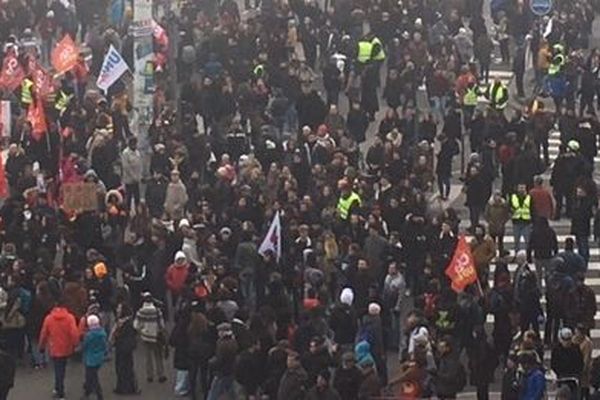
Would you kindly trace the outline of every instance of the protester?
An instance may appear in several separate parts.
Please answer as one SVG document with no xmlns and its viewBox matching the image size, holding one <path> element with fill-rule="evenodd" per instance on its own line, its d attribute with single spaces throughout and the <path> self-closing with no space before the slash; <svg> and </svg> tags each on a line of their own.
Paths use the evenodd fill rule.
<svg viewBox="0 0 600 400">
<path fill-rule="evenodd" d="M 91 393 L 95 394 L 97 399 L 103 399 L 103 394 L 99 379 L 98 372 L 104 361 L 105 356 L 108 350 L 107 341 L 107 336 L 105 331 L 100 325 L 100 321 L 98 317 L 94 315 L 90 315 L 87 319 L 88 330 L 83 339 L 82 344 L 82 348 L 85 367 L 84 398 L 88 399 Z"/>
<path fill-rule="evenodd" d="M 66 375 L 66 368 L 68 359 L 74 352 L 76 347 L 79 343 L 80 337 L 74 317 L 59 302 L 45 318 L 40 335 L 39 342 L 40 353 L 44 353 L 47 348 L 54 367 L 54 389 L 53 393 L 60 399 L 65 398 L 65 392 L 64 383 Z"/>
</svg>

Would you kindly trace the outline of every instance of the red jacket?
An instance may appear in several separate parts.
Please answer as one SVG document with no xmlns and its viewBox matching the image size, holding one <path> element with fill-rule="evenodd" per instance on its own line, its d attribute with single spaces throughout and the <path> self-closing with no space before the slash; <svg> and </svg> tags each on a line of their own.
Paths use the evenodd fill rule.
<svg viewBox="0 0 600 400">
<path fill-rule="evenodd" d="M 166 284 L 169 290 L 175 294 L 179 294 L 182 290 L 188 277 L 189 273 L 189 267 L 187 263 L 182 265 L 172 264 L 169 267 L 165 275 Z"/>
<path fill-rule="evenodd" d="M 69 357 L 74 351 L 79 342 L 79 331 L 76 322 L 75 317 L 69 313 L 67 309 L 63 307 L 54 307 L 50 313 L 45 317 L 39 339 L 39 345 L 40 349 L 48 348 L 51 357 Z"/>
<path fill-rule="evenodd" d="M 554 209 L 554 201 L 552 196 L 548 190 L 544 188 L 533 187 L 529 193 L 532 200 L 532 212 L 534 216 L 540 217 L 544 217 L 549 220 L 553 217 Z"/>
</svg>

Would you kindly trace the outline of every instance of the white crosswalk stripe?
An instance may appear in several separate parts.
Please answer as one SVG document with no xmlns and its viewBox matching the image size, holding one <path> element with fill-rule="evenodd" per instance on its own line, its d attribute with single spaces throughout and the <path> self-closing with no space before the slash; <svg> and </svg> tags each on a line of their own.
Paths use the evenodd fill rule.
<svg viewBox="0 0 600 400">
<path fill-rule="evenodd" d="M 591 261 L 588 265 L 588 274 L 593 271 L 595 272 L 600 271 L 600 262 L 595 261 Z M 508 264 L 508 266 L 509 272 L 513 273 L 515 272 L 517 268 L 517 264 L 512 262 Z M 494 273 L 496 266 L 495 264 L 491 264 L 490 267 L 490 273 Z M 530 268 L 534 269 L 534 267 L 532 263 Z M 589 279 L 594 279 L 592 278 L 586 278 L 586 283 Z M 596 250 L 598 249 L 594 249 L 592 250 Z M 595 282 L 597 281 L 593 281 L 591 282 Z"/>
</svg>

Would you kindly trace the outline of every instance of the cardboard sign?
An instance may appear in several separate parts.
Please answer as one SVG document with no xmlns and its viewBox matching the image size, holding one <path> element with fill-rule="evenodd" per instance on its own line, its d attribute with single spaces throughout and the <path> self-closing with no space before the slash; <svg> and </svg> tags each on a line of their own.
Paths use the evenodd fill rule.
<svg viewBox="0 0 600 400">
<path fill-rule="evenodd" d="M 62 185 L 63 208 L 68 211 L 96 211 L 98 207 L 98 200 L 96 188 L 96 184 L 79 182 L 80 183 L 66 183 Z"/>
</svg>

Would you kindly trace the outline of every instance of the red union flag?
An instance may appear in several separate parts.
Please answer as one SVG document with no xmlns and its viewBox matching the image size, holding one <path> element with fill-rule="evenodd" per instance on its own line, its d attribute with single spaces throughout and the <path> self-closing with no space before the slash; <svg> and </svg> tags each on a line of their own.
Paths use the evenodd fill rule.
<svg viewBox="0 0 600 400">
<path fill-rule="evenodd" d="M 27 119 L 30 123 L 32 127 L 32 137 L 37 141 L 41 140 L 47 132 L 47 127 L 44 108 L 40 99 L 34 103 L 32 102 L 29 107 L 27 115 Z"/>
<path fill-rule="evenodd" d="M 0 74 L 0 87 L 1 87 L 10 91 L 14 91 L 22 82 L 25 77 L 25 73 L 22 67 L 15 56 L 12 54 L 5 57 L 3 64 L 2 70 Z"/>
<path fill-rule="evenodd" d="M 282 248 L 281 237 L 281 227 L 280 214 L 278 210 L 275 215 L 270 226 L 268 231 L 258 251 L 259 254 L 264 255 L 268 251 L 272 251 L 276 257 L 279 262 L 281 255 Z"/>
<path fill-rule="evenodd" d="M 478 278 L 471 250 L 463 234 L 459 238 L 454 254 L 450 263 L 445 271 L 446 275 L 452 280 L 452 289 L 457 292 L 461 292 L 469 285 L 476 282 Z"/>
<path fill-rule="evenodd" d="M 65 35 L 63 39 L 58 43 L 52 51 L 51 60 L 52 65 L 58 73 L 64 73 L 70 70 L 78 63 L 79 51 L 76 45 L 69 35 Z"/>
<path fill-rule="evenodd" d="M 31 73 L 34 84 L 34 91 L 37 96 L 44 98 L 54 92 L 54 89 L 52 77 L 42 68 L 36 60 L 34 64 L 30 62 Z"/>
</svg>

